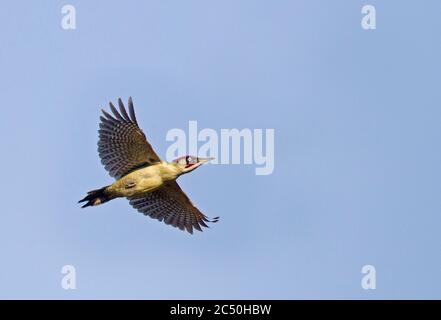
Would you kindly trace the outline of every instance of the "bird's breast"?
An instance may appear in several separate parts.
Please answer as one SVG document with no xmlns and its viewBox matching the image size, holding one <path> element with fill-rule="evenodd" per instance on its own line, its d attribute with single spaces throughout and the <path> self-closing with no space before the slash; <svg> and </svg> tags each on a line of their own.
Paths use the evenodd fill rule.
<svg viewBox="0 0 441 320">
<path fill-rule="evenodd" d="M 140 194 L 152 191 L 162 186 L 163 180 L 158 169 L 153 166 L 148 167 L 139 169 L 123 177 L 114 183 L 111 188 L 114 193 L 120 197 L 131 197 Z"/>
</svg>

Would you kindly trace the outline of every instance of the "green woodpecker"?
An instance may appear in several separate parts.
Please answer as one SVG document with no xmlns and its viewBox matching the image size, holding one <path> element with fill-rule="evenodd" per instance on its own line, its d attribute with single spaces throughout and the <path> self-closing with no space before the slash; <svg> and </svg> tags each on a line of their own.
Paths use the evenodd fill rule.
<svg viewBox="0 0 441 320">
<path fill-rule="evenodd" d="M 119 112 L 112 103 L 109 103 L 113 116 L 102 109 L 102 113 L 99 133 L 98 150 L 101 161 L 105 168 L 116 181 L 112 184 L 89 192 L 80 202 L 87 202 L 81 207 L 96 206 L 116 198 L 125 197 L 134 208 L 145 215 L 186 231 L 193 234 L 193 228 L 202 231 L 202 227 L 208 227 L 206 222 L 218 222 L 218 217 L 211 220 L 195 207 L 179 186 L 176 180 L 179 176 L 190 172 L 212 159 L 186 155 L 171 162 L 162 161 L 154 151 L 143 132 L 138 125 L 135 115 L 132 99 L 129 97 L 127 112 L 121 99 L 118 100 Z"/>
</svg>

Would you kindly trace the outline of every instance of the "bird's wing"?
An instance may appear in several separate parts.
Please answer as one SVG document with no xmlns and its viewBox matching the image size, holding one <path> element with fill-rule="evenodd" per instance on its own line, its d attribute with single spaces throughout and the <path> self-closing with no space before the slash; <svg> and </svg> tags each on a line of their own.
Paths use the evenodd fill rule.
<svg viewBox="0 0 441 320">
<path fill-rule="evenodd" d="M 128 114 L 120 98 L 118 101 L 120 113 L 111 102 L 109 103 L 113 116 L 102 110 L 104 116 L 100 117 L 100 123 L 98 147 L 98 151 L 102 163 L 111 176 L 118 179 L 135 169 L 155 163 L 160 161 L 160 159 L 146 139 L 145 135 L 138 125 L 135 115 L 132 99 L 129 97 L 128 106 Z"/>
<path fill-rule="evenodd" d="M 201 227 L 208 227 L 205 222 L 217 222 L 219 218 L 217 217 L 211 220 L 195 207 L 185 193 L 181 189 L 176 181 L 166 182 L 164 186 L 154 191 L 138 197 L 129 198 L 131 205 L 140 212 L 150 217 L 169 224 L 182 230 L 186 229 L 189 233 L 193 233 L 193 228 L 202 231 Z"/>
</svg>

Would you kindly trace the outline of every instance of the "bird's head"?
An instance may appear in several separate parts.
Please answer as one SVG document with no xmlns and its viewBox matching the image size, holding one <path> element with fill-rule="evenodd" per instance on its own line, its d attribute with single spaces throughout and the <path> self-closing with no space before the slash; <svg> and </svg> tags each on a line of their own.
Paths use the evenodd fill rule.
<svg viewBox="0 0 441 320">
<path fill-rule="evenodd" d="M 188 155 L 181 157 L 174 160 L 173 163 L 174 163 L 178 166 L 181 171 L 181 175 L 192 171 L 211 160 L 215 159 L 213 158 L 204 158 Z"/>
</svg>

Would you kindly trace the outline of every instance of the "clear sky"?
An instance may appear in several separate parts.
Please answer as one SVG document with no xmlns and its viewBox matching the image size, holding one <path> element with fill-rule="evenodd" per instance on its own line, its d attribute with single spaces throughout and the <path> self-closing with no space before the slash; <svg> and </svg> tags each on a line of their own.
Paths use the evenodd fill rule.
<svg viewBox="0 0 441 320">
<path fill-rule="evenodd" d="M 2 110 L 0 120 L 2 182 L 0 225 L 0 298 L 133 298 L 138 299 L 291 298 L 441 298 L 441 231 L 441 176 L 440 1 L 305 1 L 260 1 L 252 0 L 192 1 L 45 1 L 3 1 L 0 6 L 0 91 Z M 133 96 L 138 120 L 158 154 L 164 157 L 169 144 L 165 136 L 172 127 L 187 130 L 189 120 L 197 120 L 199 128 L 273 128 L 275 132 L 275 167 L 272 175 L 257 176 L 251 165 L 208 165 L 179 179 L 182 187 L 207 216 L 221 216 L 220 222 L 205 232 L 189 235 L 137 213 L 123 198 L 95 208 L 81 209 L 77 202 L 89 190 L 113 182 L 101 165 L 96 150 L 99 109 L 120 97 Z M 360 27 L 362 5 L 374 4 L 377 11 L 377 30 L 367 31 Z M 76 30 L 61 29 L 61 8 L 68 3 L 76 6 Z M 369 264 L 376 267 L 376 290 L 363 290 L 361 266 Z M 76 290 L 65 290 L 60 286 L 64 264 L 76 267 Z"/>
</svg>

